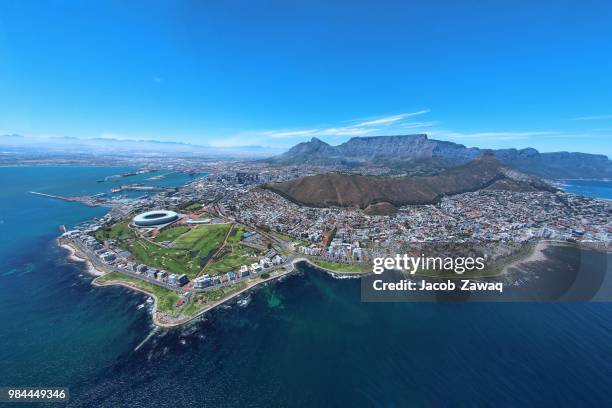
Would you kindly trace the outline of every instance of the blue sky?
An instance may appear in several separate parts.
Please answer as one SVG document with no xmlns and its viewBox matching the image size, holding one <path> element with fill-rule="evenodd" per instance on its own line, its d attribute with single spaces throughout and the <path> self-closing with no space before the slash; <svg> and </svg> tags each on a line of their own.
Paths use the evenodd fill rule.
<svg viewBox="0 0 612 408">
<path fill-rule="evenodd" d="M 185 1 L 156 2 L 34 1 L 0 2 L 0 132 L 42 137 L 59 136 L 170 140 L 218 146 L 258 145 L 289 146 L 315 136 L 335 145 L 353 136 L 427 132 L 430 137 L 484 147 L 535 147 L 543 151 L 568 150 L 612 154 L 612 2 L 606 1 L 305 1 Z"/>
</svg>

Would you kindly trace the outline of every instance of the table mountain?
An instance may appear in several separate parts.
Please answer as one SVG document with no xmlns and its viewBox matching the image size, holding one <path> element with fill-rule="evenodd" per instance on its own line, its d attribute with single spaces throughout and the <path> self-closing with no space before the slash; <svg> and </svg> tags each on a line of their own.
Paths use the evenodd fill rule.
<svg viewBox="0 0 612 408">
<path fill-rule="evenodd" d="M 430 139 L 424 134 L 363 137 L 355 137 L 346 142 L 336 146 L 332 146 L 316 138 L 300 143 L 284 153 L 268 160 L 273 163 L 284 164 L 337 165 L 358 166 L 370 164 L 385 164 L 389 166 L 403 169 L 420 168 L 433 172 L 467 163 L 481 155 L 484 150 L 476 147 L 469 148 L 461 144 Z M 565 152 L 541 153 L 531 147 L 523 149 L 506 149 L 494 150 L 495 157 L 502 163 L 528 173 L 552 179 L 565 178 L 612 178 L 612 162 L 604 155 Z"/>
</svg>

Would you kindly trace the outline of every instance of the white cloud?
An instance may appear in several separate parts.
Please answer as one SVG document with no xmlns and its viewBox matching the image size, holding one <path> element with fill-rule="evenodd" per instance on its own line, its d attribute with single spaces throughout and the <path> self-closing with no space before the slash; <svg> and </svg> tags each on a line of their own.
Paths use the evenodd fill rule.
<svg viewBox="0 0 612 408">
<path fill-rule="evenodd" d="M 332 136 L 340 136 L 363 135 L 368 134 L 379 129 L 370 128 L 346 127 L 341 127 L 339 128 L 328 128 L 323 130 L 318 134 L 321 136 L 327 135 Z"/>
<path fill-rule="evenodd" d="M 434 125 L 436 122 L 410 122 L 410 118 L 428 113 L 429 109 L 413 112 L 400 114 L 363 120 L 353 120 L 345 123 L 341 126 L 335 125 L 323 126 L 315 128 L 297 129 L 285 129 L 253 131 L 244 132 L 233 136 L 245 139 L 298 139 L 306 137 L 341 136 L 359 136 L 370 135 L 382 132 L 389 133 L 398 132 L 407 129 L 425 128 Z"/>
<path fill-rule="evenodd" d="M 273 138 L 293 138 L 297 137 L 308 136 L 316 134 L 321 130 L 317 129 L 305 129 L 303 130 L 289 130 L 269 131 L 259 132 L 261 135 L 266 136 Z M 253 133 L 258 133 L 257 131 Z"/>
<path fill-rule="evenodd" d="M 570 137 L 567 132 L 545 130 L 515 131 L 511 130 L 497 131 L 477 131 L 471 132 L 450 130 L 438 127 L 439 121 L 412 121 L 411 118 L 428 113 L 430 110 L 421 110 L 415 112 L 368 119 L 344 122 L 342 126 L 321 126 L 316 128 L 251 131 L 236 134 L 229 138 L 221 139 L 210 142 L 215 146 L 233 146 L 257 143 L 267 145 L 273 140 L 277 140 L 281 143 L 272 143 L 278 146 L 287 146 L 311 137 L 332 138 L 336 137 L 367 136 L 413 133 L 427 133 L 429 137 L 436 139 L 463 142 L 471 140 L 475 143 L 487 141 L 498 141 L 521 140 L 536 138 L 559 138 Z M 583 137 L 589 137 L 587 131 Z"/>
<path fill-rule="evenodd" d="M 412 122 L 401 124 L 400 124 L 394 128 L 398 129 L 409 129 L 422 128 L 426 128 L 434 126 L 438 124 L 438 122 L 434 121 L 430 121 L 428 122 Z"/>
<path fill-rule="evenodd" d="M 538 136 L 549 136 L 558 135 L 558 132 L 548 131 L 497 131 L 475 132 L 460 132 L 445 130 L 435 130 L 428 132 L 431 137 L 449 139 L 477 139 L 500 140 L 513 140 L 526 139 Z"/>
<path fill-rule="evenodd" d="M 407 118 L 424 114 L 428 113 L 431 110 L 427 109 L 425 110 L 421 110 L 416 112 L 406 113 L 390 116 L 369 120 L 358 123 L 353 127 L 363 127 L 381 125 L 386 125 L 402 121 Z"/>
</svg>

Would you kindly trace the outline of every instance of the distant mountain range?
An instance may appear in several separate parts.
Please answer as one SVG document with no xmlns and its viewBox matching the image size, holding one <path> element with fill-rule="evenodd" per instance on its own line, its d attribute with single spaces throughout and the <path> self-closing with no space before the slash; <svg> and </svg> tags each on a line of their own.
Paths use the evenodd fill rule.
<svg viewBox="0 0 612 408">
<path fill-rule="evenodd" d="M 10 135 L 0 135 L 0 150 L 7 152 L 27 153 L 32 152 L 51 155 L 90 154 L 96 155 L 141 156 L 158 156 L 195 157 L 224 158 L 251 159 L 264 158 L 279 153 L 283 149 L 257 146 L 218 147 L 197 145 L 186 143 L 149 140 L 141 140 L 108 138 L 42 137 L 29 137 L 14 134 Z"/>
<path fill-rule="evenodd" d="M 339 206 L 360 208 L 371 214 L 390 214 L 396 207 L 409 204 L 429 204 L 438 202 L 443 196 L 486 189 L 495 190 L 528 191 L 556 191 L 537 177 L 527 175 L 503 165 L 490 153 L 485 153 L 482 157 L 432 176 L 394 177 L 366 176 L 354 174 L 334 173 L 321 174 L 278 183 L 267 184 L 264 187 L 281 195 L 288 199 L 301 205 L 317 207 Z"/>
<path fill-rule="evenodd" d="M 343 164 L 349 166 L 361 166 L 369 164 L 384 164 L 390 167 L 408 171 L 417 169 L 425 173 L 437 172 L 441 170 L 464 164 L 480 156 L 484 150 L 476 147 L 469 148 L 461 144 L 430 139 L 424 134 L 413 134 L 411 135 L 360 137 L 355 137 L 346 142 L 336 146 L 332 146 L 316 138 L 296 145 L 288 151 L 269 160 L 273 163 L 298 165 L 302 164 L 319 165 Z M 551 179 L 570 178 L 612 178 L 612 162 L 604 155 L 565 152 L 541 153 L 531 147 L 523 149 L 506 149 L 494 150 L 495 157 L 502 163 L 513 167 L 524 172 Z"/>
<path fill-rule="evenodd" d="M 461 144 L 430 139 L 424 134 L 389 136 L 355 137 L 337 146 L 332 146 L 316 138 L 296 145 L 284 153 L 282 148 L 249 145 L 233 147 L 216 147 L 177 142 L 106 138 L 44 137 L 30 137 L 13 134 L 0 136 L 0 154 L 9 154 L 53 156 L 88 155 L 137 157 L 141 156 L 225 159 L 258 159 L 285 165 L 344 165 L 348 167 L 356 167 L 372 165 L 384 165 L 397 173 L 420 174 L 436 174 L 443 170 L 464 164 L 482 155 L 484 149 L 474 147 L 469 148 Z M 563 152 L 541 153 L 532 148 L 494 150 L 494 154 L 500 162 L 527 173 L 551 179 L 573 178 L 612 179 L 612 161 L 605 155 Z"/>
</svg>

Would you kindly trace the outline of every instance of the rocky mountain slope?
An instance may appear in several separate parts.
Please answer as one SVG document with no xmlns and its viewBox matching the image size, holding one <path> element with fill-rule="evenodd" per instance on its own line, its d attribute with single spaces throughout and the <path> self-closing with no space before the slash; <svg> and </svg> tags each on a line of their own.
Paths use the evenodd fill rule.
<svg viewBox="0 0 612 408">
<path fill-rule="evenodd" d="M 443 196 L 484 189 L 500 189 L 518 191 L 533 191 L 544 190 L 555 191 L 552 187 L 538 179 L 502 165 L 490 153 L 465 164 L 445 171 L 435 176 L 395 177 L 380 177 L 338 173 L 326 173 L 278 183 L 269 184 L 263 187 L 279 194 L 292 201 L 306 206 L 321 207 L 333 206 L 356 207 L 375 213 L 381 208 L 388 213 L 393 211 L 393 207 L 410 204 L 428 204 L 438 202 Z"/>
<path fill-rule="evenodd" d="M 316 138 L 299 144 L 282 154 L 268 160 L 274 163 L 285 164 L 301 164 L 322 165 L 341 164 L 351 166 L 365 165 L 369 163 L 378 164 L 384 163 L 391 167 L 410 169 L 419 168 L 435 171 L 464 164 L 480 156 L 484 150 L 477 148 L 469 148 L 461 144 L 430 139 L 424 134 L 363 137 L 356 137 L 337 146 L 332 146 Z M 604 155 L 562 152 L 550 153 L 541 153 L 531 148 L 524 149 L 503 149 L 494 151 L 496 158 L 502 163 L 528 173 L 548 178 L 612 178 L 612 162 Z"/>
</svg>

